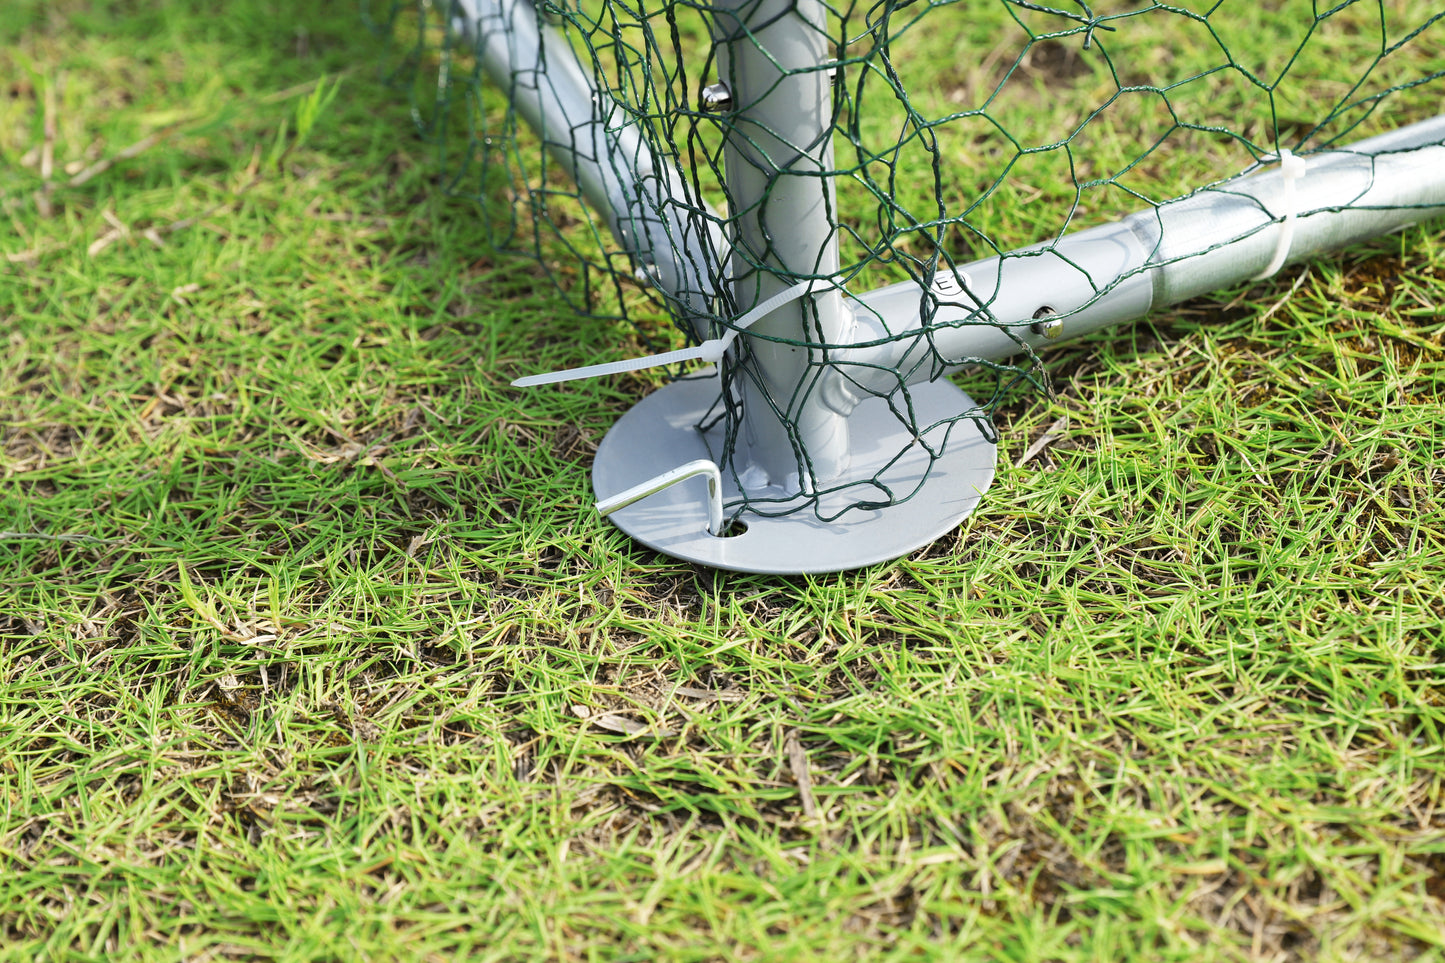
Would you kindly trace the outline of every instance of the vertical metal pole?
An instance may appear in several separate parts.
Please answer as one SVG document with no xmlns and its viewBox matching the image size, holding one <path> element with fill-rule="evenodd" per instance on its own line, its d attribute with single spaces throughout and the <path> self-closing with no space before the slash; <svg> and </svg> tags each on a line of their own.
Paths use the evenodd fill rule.
<svg viewBox="0 0 1445 963">
<path fill-rule="evenodd" d="M 832 278 L 839 269 L 839 252 L 831 140 L 833 122 L 826 6 L 823 0 L 717 0 L 712 12 L 720 78 L 727 88 L 725 175 L 732 234 L 732 293 L 741 312 L 806 278 Z M 849 341 L 853 321 L 840 292 L 832 290 L 786 304 L 754 324 L 725 361 L 725 382 L 740 384 L 743 419 L 733 463 L 746 492 L 769 487 L 811 494 L 841 474 L 848 464 L 849 440 L 845 417 L 827 407 L 815 383 L 825 373 L 820 349 L 768 340 L 840 344 Z"/>
</svg>

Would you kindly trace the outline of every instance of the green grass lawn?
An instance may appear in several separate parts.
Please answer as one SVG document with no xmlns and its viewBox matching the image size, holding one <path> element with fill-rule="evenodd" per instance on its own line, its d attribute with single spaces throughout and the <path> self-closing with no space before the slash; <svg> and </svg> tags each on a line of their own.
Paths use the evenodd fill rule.
<svg viewBox="0 0 1445 963">
<path fill-rule="evenodd" d="M 534 264 L 490 253 L 477 205 L 441 192 L 434 149 L 413 137 L 406 97 L 380 80 L 384 44 L 366 33 L 351 2 L 17 2 L 0 8 L 0 547 L 0 959 L 699 959 L 1327 960 L 1445 958 L 1445 227 L 1430 223 L 1053 353 L 1053 397 L 1020 395 L 999 412 L 1000 475 L 961 530 L 897 563 L 824 578 L 719 574 L 649 553 L 594 514 L 587 469 L 599 438 L 656 377 L 652 373 L 520 393 L 507 384 L 516 374 L 642 351 L 630 325 L 577 319 Z M 340 90 L 308 131 L 305 117 L 339 79 Z M 1023 454 L 1051 427 L 1059 438 L 1026 462 Z"/>
</svg>

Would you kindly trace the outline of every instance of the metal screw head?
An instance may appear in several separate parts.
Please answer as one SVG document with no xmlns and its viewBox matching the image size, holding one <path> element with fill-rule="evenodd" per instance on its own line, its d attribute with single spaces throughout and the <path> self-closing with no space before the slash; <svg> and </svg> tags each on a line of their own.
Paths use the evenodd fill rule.
<svg viewBox="0 0 1445 963">
<path fill-rule="evenodd" d="M 1030 330 L 1035 334 L 1040 335 L 1049 340 L 1055 340 L 1063 334 L 1063 319 L 1052 317 L 1055 313 L 1055 308 L 1046 305 L 1037 309 L 1032 316 L 1035 320 L 1030 326 Z"/>
<path fill-rule="evenodd" d="M 732 105 L 732 95 L 730 90 L 722 81 L 705 87 L 701 90 L 701 107 L 704 112 L 720 112 L 730 109 Z"/>
</svg>

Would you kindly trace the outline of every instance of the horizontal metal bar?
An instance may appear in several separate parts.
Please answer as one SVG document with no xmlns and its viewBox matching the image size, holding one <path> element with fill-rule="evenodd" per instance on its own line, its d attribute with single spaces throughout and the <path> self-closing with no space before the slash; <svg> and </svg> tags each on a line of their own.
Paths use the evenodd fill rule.
<svg viewBox="0 0 1445 963">
<path fill-rule="evenodd" d="M 869 395 L 936 378 L 967 363 L 1005 359 L 1030 347 L 1036 348 L 1141 317 L 1154 310 L 1254 278 L 1273 261 L 1282 230 L 1293 229 L 1287 260 L 1292 262 L 1445 214 L 1445 115 L 1337 150 L 1304 155 L 1305 172 L 1293 182 L 1293 202 L 1286 208 L 1287 179 L 1275 168 L 1247 174 L 1108 224 L 1067 235 L 1061 239 L 967 264 L 959 271 L 967 291 L 944 297 L 911 280 L 863 294 L 852 301 L 859 323 L 856 344 L 829 352 L 836 378 L 822 392 L 825 403 L 838 411 Z M 1041 315 L 1061 322 L 1061 329 L 1036 325 Z M 939 307 L 925 324 L 931 300 Z"/>
</svg>

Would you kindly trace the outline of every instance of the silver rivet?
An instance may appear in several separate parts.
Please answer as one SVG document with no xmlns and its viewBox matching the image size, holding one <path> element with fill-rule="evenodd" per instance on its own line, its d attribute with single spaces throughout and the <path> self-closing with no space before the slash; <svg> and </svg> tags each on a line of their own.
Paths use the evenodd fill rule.
<svg viewBox="0 0 1445 963">
<path fill-rule="evenodd" d="M 1055 340 L 1063 334 L 1063 323 L 1062 319 L 1051 317 L 1056 313 L 1053 307 L 1045 305 L 1037 309 L 1032 316 L 1035 320 L 1029 329 L 1035 334 L 1040 335 L 1049 340 Z"/>
<path fill-rule="evenodd" d="M 701 92 L 701 107 L 704 112 L 720 112 L 730 109 L 732 105 L 732 95 L 730 90 L 722 81 L 703 88 Z"/>
</svg>

